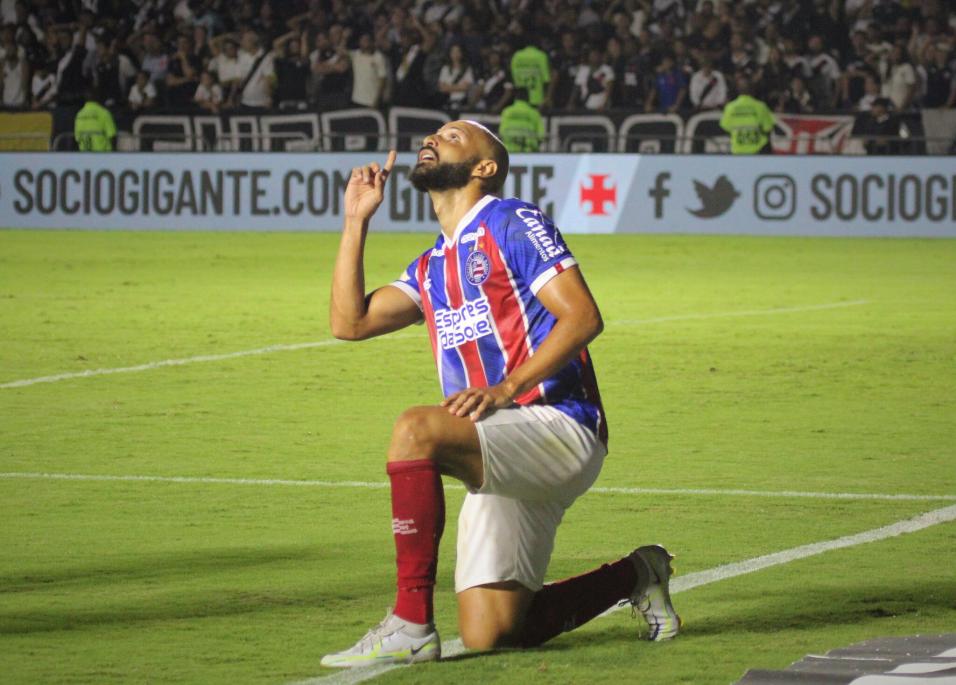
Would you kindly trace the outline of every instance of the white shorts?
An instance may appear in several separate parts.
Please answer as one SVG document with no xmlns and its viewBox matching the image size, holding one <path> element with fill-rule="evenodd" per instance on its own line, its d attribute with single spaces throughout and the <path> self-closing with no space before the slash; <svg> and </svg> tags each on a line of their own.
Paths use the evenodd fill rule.
<svg viewBox="0 0 956 685">
<path fill-rule="evenodd" d="M 514 580 L 534 591 L 541 588 L 553 548 L 556 531 L 566 509 L 595 482 L 607 451 L 595 434 L 556 408 L 543 404 L 499 410 L 476 423 L 482 451 L 485 480 L 480 490 L 468 492 L 459 517 L 455 582 L 456 593 L 483 584 Z"/>
</svg>

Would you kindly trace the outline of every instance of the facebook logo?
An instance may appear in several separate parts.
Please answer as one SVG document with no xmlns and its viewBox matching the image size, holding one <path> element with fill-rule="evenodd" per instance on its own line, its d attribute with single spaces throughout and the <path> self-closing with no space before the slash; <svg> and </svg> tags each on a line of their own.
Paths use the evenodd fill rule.
<svg viewBox="0 0 956 685">
<path fill-rule="evenodd" d="M 659 172 L 655 179 L 654 186 L 648 192 L 649 196 L 654 200 L 654 216 L 658 219 L 663 217 L 664 199 L 670 196 L 670 191 L 665 184 L 671 177 L 670 172 Z"/>
</svg>

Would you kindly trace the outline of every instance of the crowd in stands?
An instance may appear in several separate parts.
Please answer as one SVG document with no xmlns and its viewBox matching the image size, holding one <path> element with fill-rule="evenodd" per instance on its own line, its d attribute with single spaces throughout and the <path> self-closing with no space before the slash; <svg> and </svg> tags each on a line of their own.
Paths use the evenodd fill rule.
<svg viewBox="0 0 956 685">
<path fill-rule="evenodd" d="M 946 0 L 390 0 L 0 0 L 3 108 L 40 110 L 81 103 L 92 93 L 111 110 L 144 111 L 198 109 L 214 113 L 226 108 L 263 108 L 320 111 L 351 106 L 378 108 L 399 105 L 497 113 L 513 100 L 516 86 L 527 91 L 531 105 L 549 111 L 577 110 L 682 113 L 721 108 L 747 80 L 755 94 L 777 112 L 867 112 L 878 99 L 898 111 L 955 106 L 956 100 L 956 12 Z"/>
</svg>

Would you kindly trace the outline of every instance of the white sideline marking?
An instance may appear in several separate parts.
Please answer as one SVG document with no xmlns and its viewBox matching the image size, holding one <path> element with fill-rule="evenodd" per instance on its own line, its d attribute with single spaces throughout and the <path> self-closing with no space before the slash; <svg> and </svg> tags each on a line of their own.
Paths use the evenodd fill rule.
<svg viewBox="0 0 956 685">
<path fill-rule="evenodd" d="M 869 304 L 870 300 L 856 300 L 850 301 L 791 307 L 767 309 L 697 314 L 676 315 L 644 319 L 622 320 L 615 320 L 608 322 L 609 324 L 624 325 L 642 325 L 666 322 L 718 318 L 755 316 L 835 309 Z"/>
<path fill-rule="evenodd" d="M 259 348 L 228 353 L 162 360 L 128 367 L 104 368 L 65 373 L 0 383 L 0 389 L 18 388 L 43 383 L 112 374 L 140 372 L 164 367 L 185 365 L 202 362 L 210 362 L 285 351 L 293 351 L 339 344 L 344 342 L 335 338 L 317 341 L 292 344 L 277 344 Z M 867 299 L 845 302 L 841 302 L 773 309 L 679 315 L 646 319 L 609 321 L 611 325 L 641 325 L 672 321 L 719 318 L 741 316 L 756 316 L 830 309 L 868 304 Z M 387 339 L 392 340 L 419 336 L 406 334 L 385 336 L 376 340 Z"/>
<path fill-rule="evenodd" d="M 276 352 L 293 351 L 342 344 L 345 340 L 333 339 L 290 344 L 277 344 L 259 348 L 219 354 L 197 356 L 175 359 L 170 359 L 124 367 L 94 369 L 77 372 L 70 372 L 53 375 L 7 382 L 0 385 L 0 389 L 23 387 L 43 383 L 49 383 L 72 379 L 114 374 L 146 371 L 164 367 L 186 365 L 195 363 L 219 361 L 249 356 L 260 355 Z M 419 336 L 408 334 L 402 334 L 373 339 L 377 340 L 390 339 L 407 339 Z"/>
<path fill-rule="evenodd" d="M 111 481 L 154 482 L 237 485 L 385 489 L 389 488 L 389 483 L 383 482 L 265 479 L 171 476 L 84 474 L 27 472 L 0 472 L 0 479 L 34 479 L 78 481 Z M 629 494 L 728 496 L 755 497 L 895 501 L 956 501 L 956 495 L 885 494 L 879 493 L 838 493 L 795 491 L 762 491 L 741 489 L 661 488 L 593 487 L 587 492 L 601 494 Z M 456 484 L 445 484 L 445 490 L 463 490 L 464 486 Z"/>
<path fill-rule="evenodd" d="M 851 547 L 919 531 L 940 524 L 956 521 L 956 504 L 885 526 L 823 542 L 813 543 L 750 559 L 725 565 L 675 578 L 670 585 L 672 595 L 708 584 L 754 572 L 765 568 L 788 563 L 834 550 Z M 294 685 L 354 685 L 374 678 L 390 670 L 408 667 L 404 665 L 388 665 L 351 669 L 332 675 L 300 681 Z M 442 643 L 442 656 L 453 656 L 465 651 L 459 638 Z M 606 616 L 618 610 L 622 606 L 616 606 L 601 615 Z"/>
</svg>

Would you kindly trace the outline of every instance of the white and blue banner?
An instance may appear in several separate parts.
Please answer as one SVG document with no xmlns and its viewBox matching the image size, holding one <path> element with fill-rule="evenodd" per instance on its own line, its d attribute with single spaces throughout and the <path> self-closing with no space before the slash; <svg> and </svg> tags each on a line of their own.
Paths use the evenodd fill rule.
<svg viewBox="0 0 956 685">
<path fill-rule="evenodd" d="M 956 237 L 956 166 L 947 157 L 734 156 L 718 155 L 528 154 L 513 156 L 505 194 L 537 203 L 566 233 L 612 233 L 616 232 L 725 234 L 935 237 Z M 352 167 L 386 158 L 383 152 L 333 153 L 280 153 L 18 153 L 0 154 L 0 228 L 148 229 L 155 230 L 340 230 L 343 218 L 343 194 Z M 402 153 L 390 178 L 385 201 L 373 221 L 373 230 L 438 231 L 427 195 L 415 191 L 407 179 L 416 156 Z"/>
</svg>

